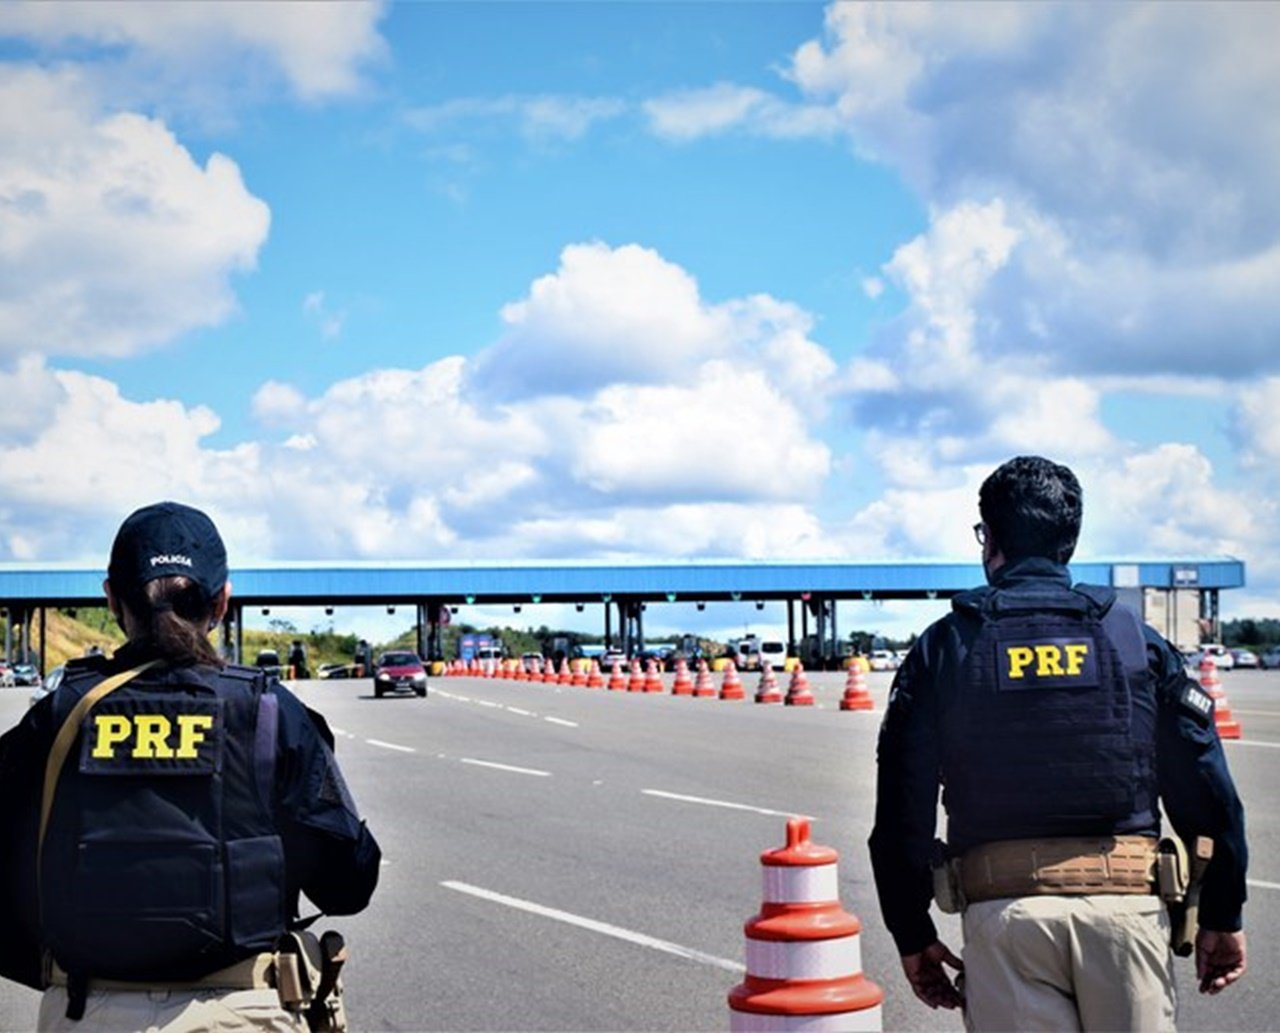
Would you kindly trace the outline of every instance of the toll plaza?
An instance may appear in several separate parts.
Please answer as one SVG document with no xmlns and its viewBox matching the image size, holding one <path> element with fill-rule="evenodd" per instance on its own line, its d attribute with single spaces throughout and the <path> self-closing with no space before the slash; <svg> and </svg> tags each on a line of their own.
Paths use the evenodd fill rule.
<svg viewBox="0 0 1280 1033">
<path fill-rule="evenodd" d="M 695 602 L 699 609 L 725 602 L 785 602 L 789 652 L 806 641 L 814 667 L 839 662 L 841 647 L 839 604 L 882 600 L 945 599 L 985 581 L 981 566 L 976 563 L 704 560 L 676 560 L 663 562 L 611 563 L 576 561 L 504 562 L 335 562 L 281 563 L 232 569 L 233 600 L 221 633 L 226 653 L 240 661 L 244 612 L 281 606 L 413 608 L 419 653 L 426 659 L 443 659 L 440 630 L 462 607 L 508 605 L 517 613 L 524 606 L 550 603 L 600 608 L 604 644 L 630 654 L 644 649 L 644 620 L 649 607 L 678 602 Z M 1218 637 L 1220 591 L 1245 585 L 1245 565 L 1240 559 L 1222 558 L 1138 559 L 1074 562 L 1069 569 L 1077 581 L 1110 586 L 1170 641 L 1185 649 Z M 0 563 L 0 604 L 9 616 L 5 657 L 39 655 L 43 670 L 44 613 L 47 609 L 103 606 L 103 570 L 72 565 Z"/>
</svg>

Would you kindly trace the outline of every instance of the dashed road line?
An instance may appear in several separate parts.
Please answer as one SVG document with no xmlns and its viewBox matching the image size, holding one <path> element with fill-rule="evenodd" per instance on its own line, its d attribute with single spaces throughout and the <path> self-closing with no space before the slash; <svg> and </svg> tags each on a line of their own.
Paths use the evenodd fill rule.
<svg viewBox="0 0 1280 1033">
<path fill-rule="evenodd" d="M 1251 879 L 1246 879 L 1247 885 L 1255 887 L 1273 890 L 1280 890 L 1280 883 Z"/>
<path fill-rule="evenodd" d="M 541 777 L 551 777 L 551 772 L 535 769 L 531 769 L 471 758 L 459 758 L 461 763 L 515 773 Z"/>
<path fill-rule="evenodd" d="M 561 726 L 575 728 L 580 727 L 578 723 L 573 721 L 551 716 L 546 716 L 542 719 L 549 723 L 557 724 Z"/>
<path fill-rule="evenodd" d="M 607 923 L 509 896 L 457 881 L 445 881 L 440 884 L 449 889 L 608 936 L 692 961 L 737 973 L 746 971 L 743 964 Z"/>
<path fill-rule="evenodd" d="M 1268 748 L 1280 748 L 1280 743 L 1255 740 L 1239 739 L 1229 739 L 1223 740 L 1224 744 L 1231 744 L 1245 746 L 1254 746 Z"/>
<path fill-rule="evenodd" d="M 511 713 L 523 716 L 528 716 L 530 717 L 535 716 L 533 712 L 520 708 L 507 705 L 504 709 Z"/>
<path fill-rule="evenodd" d="M 396 744 L 376 739 L 366 739 L 365 742 L 372 745 L 397 751 L 409 753 L 416 753 L 415 749 L 411 747 Z"/>
<path fill-rule="evenodd" d="M 674 793 L 652 789 L 645 789 L 640 791 L 645 795 L 685 802 L 751 812 L 769 816 L 792 817 L 814 817 L 791 811 L 780 811 L 733 802 Z"/>
</svg>

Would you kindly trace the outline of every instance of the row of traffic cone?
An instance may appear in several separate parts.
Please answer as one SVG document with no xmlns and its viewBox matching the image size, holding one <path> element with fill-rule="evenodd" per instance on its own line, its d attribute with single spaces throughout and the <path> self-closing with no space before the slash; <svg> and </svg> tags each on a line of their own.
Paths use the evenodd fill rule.
<svg viewBox="0 0 1280 1033">
<path fill-rule="evenodd" d="M 534 662 L 532 669 L 526 669 L 523 663 L 486 663 L 454 661 L 445 670 L 445 676 L 470 676 L 644 693 L 664 693 L 665 689 L 657 664 L 651 660 L 642 665 L 638 659 L 631 662 L 629 677 L 624 675 L 619 661 L 614 661 L 607 683 L 596 660 L 592 659 L 588 666 L 563 660 L 557 671 L 554 661 Z M 706 660 L 699 660 L 696 681 L 682 658 L 677 664 L 671 695 L 728 700 L 744 700 L 746 693 L 735 665 L 731 662 L 726 666 L 720 690 L 716 689 Z M 812 706 L 816 702 L 802 664 L 795 664 L 787 691 L 783 693 L 771 665 L 765 662 L 753 701 L 763 704 L 777 703 L 794 706 Z M 865 674 L 858 664 L 849 669 L 840 710 L 874 710 L 874 702 L 867 688 Z"/>
</svg>

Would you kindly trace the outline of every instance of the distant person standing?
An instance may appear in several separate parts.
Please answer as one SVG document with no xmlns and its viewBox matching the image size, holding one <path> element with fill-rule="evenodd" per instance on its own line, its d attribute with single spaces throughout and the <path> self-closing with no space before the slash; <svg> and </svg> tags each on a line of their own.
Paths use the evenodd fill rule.
<svg viewBox="0 0 1280 1033">
<path fill-rule="evenodd" d="M 0 974 L 45 991 L 37 1023 L 40 1030 L 305 1030 L 304 1008 L 282 974 L 297 962 L 281 953 L 286 932 L 297 915 L 300 891 L 327 914 L 352 914 L 366 907 L 379 877 L 380 849 L 358 815 L 332 753 L 333 739 L 323 719 L 259 669 L 225 665 L 207 638 L 226 613 L 231 590 L 223 541 L 204 512 L 168 501 L 140 509 L 123 522 L 113 545 L 104 591 L 128 641 L 113 655 L 69 661 L 63 683 L 0 740 Z"/>
<path fill-rule="evenodd" d="M 1105 587 L 1072 584 L 1068 569 L 1082 519 L 1082 491 L 1072 471 L 1040 457 L 1018 457 L 997 468 L 981 486 L 976 526 L 989 585 L 956 596 L 951 613 L 926 629 L 895 677 L 879 740 L 876 818 L 869 845 L 882 911 L 912 989 L 929 1007 L 965 1007 L 968 1028 L 979 1030 L 1162 1030 L 1174 1028 L 1175 1012 L 1170 916 L 1159 894 L 1187 893 L 1188 881 L 1158 856 L 1177 847 L 1161 838 L 1161 806 L 1182 839 L 1212 838 L 1212 858 L 1203 874 L 1195 952 L 1200 992 L 1216 994 L 1243 976 L 1246 964 L 1242 917 L 1247 856 L 1243 812 L 1215 729 L 1212 699 L 1186 674 L 1178 652 Z M 935 893 L 943 911 L 963 911 L 963 962 L 939 939 L 928 909 Z M 939 788 L 947 815 L 946 845 L 934 841 Z"/>
</svg>

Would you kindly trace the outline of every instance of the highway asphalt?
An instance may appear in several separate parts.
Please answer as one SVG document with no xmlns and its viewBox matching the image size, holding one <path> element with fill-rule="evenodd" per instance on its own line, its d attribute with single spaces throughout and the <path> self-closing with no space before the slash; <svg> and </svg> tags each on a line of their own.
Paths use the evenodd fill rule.
<svg viewBox="0 0 1280 1033">
<path fill-rule="evenodd" d="M 885 1029 L 943 1031 L 963 1028 L 956 1013 L 932 1012 L 911 995 L 879 917 L 865 847 L 872 820 L 876 733 L 891 675 L 870 675 L 874 712 L 839 711 L 843 674 L 810 674 L 819 705 L 812 708 L 755 705 L 755 677 L 744 678 L 749 700 L 735 702 L 468 678 L 432 678 L 429 696 L 374 699 L 369 681 L 297 682 L 299 695 L 326 715 L 338 738 L 338 754 L 353 792 L 385 852 L 381 885 L 370 909 L 358 917 L 321 921 L 345 932 L 353 954 L 346 978 L 353 1030 L 724 1030 L 729 1026 L 725 994 L 742 978 L 743 924 L 762 902 L 760 851 L 783 845 L 788 815 L 811 816 L 814 841 L 839 850 L 841 902 L 862 920 L 863 970 L 885 990 Z M 1222 675 L 1228 702 L 1243 726 L 1244 739 L 1226 746 L 1250 818 L 1250 971 L 1242 983 L 1215 999 L 1195 994 L 1190 961 L 1178 960 L 1182 1030 L 1256 1030 L 1276 1027 L 1280 949 L 1272 935 L 1280 907 L 1280 808 L 1274 791 L 1280 759 L 1280 672 L 1240 671 Z M 38 995 L 0 983 L 0 1030 L 31 1029 Z M 7 727 L 25 708 L 26 691 L 0 691 L 0 724 Z M 943 938 L 960 947 L 957 923 L 942 919 Z"/>
</svg>

